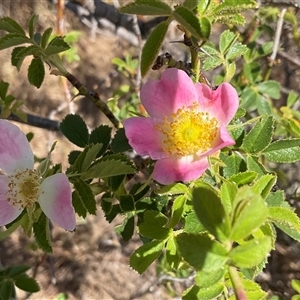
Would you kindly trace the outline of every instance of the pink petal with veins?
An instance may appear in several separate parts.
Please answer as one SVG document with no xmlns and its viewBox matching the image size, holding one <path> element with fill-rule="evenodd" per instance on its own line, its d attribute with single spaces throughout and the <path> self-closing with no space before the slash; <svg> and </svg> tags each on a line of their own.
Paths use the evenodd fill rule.
<svg viewBox="0 0 300 300">
<path fill-rule="evenodd" d="M 17 169 L 21 171 L 27 168 L 29 169 L 33 169 L 34 163 L 34 156 L 31 149 L 28 141 L 25 134 L 15 125 L 5 120 L 0 120 L 0 167 L 3 171 L 9 175 L 13 173 Z"/>
<path fill-rule="evenodd" d="M 42 183 L 40 187 L 41 193 L 38 201 L 43 211 L 47 217 L 61 227 L 72 232 L 75 228 L 76 224 L 75 213 L 72 204 L 71 188 L 67 177 L 65 174 L 59 173 L 46 178 Z"/>
</svg>

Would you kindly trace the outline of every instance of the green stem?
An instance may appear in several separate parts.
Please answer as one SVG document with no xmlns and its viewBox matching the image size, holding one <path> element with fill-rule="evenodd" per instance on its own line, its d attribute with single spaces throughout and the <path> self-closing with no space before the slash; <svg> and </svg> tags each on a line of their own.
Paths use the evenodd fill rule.
<svg viewBox="0 0 300 300">
<path fill-rule="evenodd" d="M 237 300 L 247 300 L 247 296 L 246 295 L 242 284 L 241 279 L 235 266 L 229 266 L 228 271 L 229 269 L 229 276 L 232 283 L 235 295 Z"/>
</svg>

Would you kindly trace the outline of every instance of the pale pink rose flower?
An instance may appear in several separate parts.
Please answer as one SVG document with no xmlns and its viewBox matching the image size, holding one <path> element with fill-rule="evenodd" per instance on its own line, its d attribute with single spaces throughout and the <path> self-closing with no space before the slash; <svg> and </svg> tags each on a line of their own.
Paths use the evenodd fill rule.
<svg viewBox="0 0 300 300">
<path fill-rule="evenodd" d="M 132 148 L 141 156 L 147 156 L 156 161 L 153 173 L 153 179 L 162 184 L 169 184 L 179 181 L 187 182 L 199 178 L 209 166 L 208 157 L 223 148 L 235 144 L 226 127 L 234 116 L 238 108 L 239 102 L 237 91 L 228 83 L 223 83 L 215 90 L 202 83 L 193 83 L 192 79 L 183 71 L 174 68 L 170 68 L 164 71 L 160 80 L 150 80 L 141 88 L 141 101 L 150 117 L 134 117 L 127 119 L 123 122 L 126 135 Z"/>
<path fill-rule="evenodd" d="M 0 168 L 2 171 L 0 177 L 0 226 L 7 225 L 18 217 L 26 207 L 33 206 L 37 202 L 47 217 L 61 227 L 70 231 L 74 230 L 76 225 L 75 212 L 72 205 L 71 190 L 70 184 L 66 175 L 61 173 L 50 176 L 44 179 L 40 177 L 38 173 L 34 168 L 34 156 L 29 144 L 24 133 L 15 125 L 5 120 L 0 120 Z"/>
</svg>

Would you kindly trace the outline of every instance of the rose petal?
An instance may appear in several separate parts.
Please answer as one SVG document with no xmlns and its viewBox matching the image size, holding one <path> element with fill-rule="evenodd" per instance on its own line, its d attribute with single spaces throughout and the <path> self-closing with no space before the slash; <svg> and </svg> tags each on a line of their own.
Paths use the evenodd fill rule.
<svg viewBox="0 0 300 300">
<path fill-rule="evenodd" d="M 207 158 L 208 157 L 204 157 L 197 160 L 193 160 L 192 156 L 187 156 L 189 157 L 184 157 L 180 158 L 172 157 L 167 158 L 157 161 L 154 167 L 153 175 L 153 179 L 162 184 L 166 185 L 171 184 L 177 181 L 181 181 L 186 182 L 199 178 L 205 171 L 209 165 Z"/>
<path fill-rule="evenodd" d="M 59 173 L 46 178 L 42 183 L 40 187 L 41 190 L 41 194 L 38 200 L 42 210 L 48 218 L 52 221 L 56 223 L 61 227 L 65 229 L 70 231 L 74 230 L 76 225 L 75 214 L 72 204 L 71 189 L 70 184 L 66 175 L 61 173 Z"/>
<path fill-rule="evenodd" d="M 8 189 L 8 179 L 6 176 L 0 175 L 0 226 L 2 226 L 6 225 L 10 223 L 14 220 L 22 213 L 23 209 L 18 209 L 13 206 L 8 202 L 6 194 Z"/>
<path fill-rule="evenodd" d="M 33 170 L 34 162 L 34 157 L 31 149 L 27 139 L 24 133 L 15 125 L 5 120 L 0 120 L 0 168 L 8 174 L 12 174 L 16 169 L 21 170 L 28 168 Z"/>
<path fill-rule="evenodd" d="M 198 99 L 200 106 L 200 110 L 204 109 L 204 111 L 208 112 L 217 119 L 220 125 L 228 125 L 231 120 L 234 116 L 238 108 L 239 104 L 239 100 L 237 92 L 233 86 L 228 83 L 223 83 L 214 91 L 210 89 L 206 84 L 197 83 L 196 87 L 198 95 Z"/>
<path fill-rule="evenodd" d="M 220 127 L 218 135 L 212 145 L 211 149 L 204 153 L 198 153 L 201 157 L 206 156 L 208 156 L 216 152 L 221 149 L 235 144 L 235 142 L 227 130 L 226 127 L 222 126 L 223 127 Z"/>
<path fill-rule="evenodd" d="M 191 105 L 198 99 L 196 90 L 194 84 L 192 80 L 184 71 L 173 68 L 165 70 L 162 75 L 161 80 L 151 80 L 145 83 L 141 90 L 140 97 L 141 95 L 141 101 L 150 116 L 153 117 L 163 119 L 164 117 L 176 112 L 179 108 L 192 106 Z"/>
<path fill-rule="evenodd" d="M 161 145 L 162 138 L 160 132 L 155 128 L 156 122 L 154 119 L 141 117 L 135 117 L 125 120 L 123 123 L 125 131 L 125 134 L 129 141 L 129 143 L 136 152 L 138 154 L 142 156 L 149 155 L 153 159 L 160 159 L 166 157 L 166 153 L 162 150 Z"/>
</svg>

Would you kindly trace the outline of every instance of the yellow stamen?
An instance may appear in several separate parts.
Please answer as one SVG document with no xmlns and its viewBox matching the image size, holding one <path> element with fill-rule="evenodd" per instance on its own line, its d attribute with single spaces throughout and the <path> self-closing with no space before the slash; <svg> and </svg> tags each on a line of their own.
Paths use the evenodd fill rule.
<svg viewBox="0 0 300 300">
<path fill-rule="evenodd" d="M 163 150 L 167 152 L 170 155 L 186 156 L 189 155 L 194 154 L 200 151 L 203 152 L 207 151 L 210 147 L 218 132 L 218 123 L 216 119 L 210 117 L 208 113 L 198 111 L 198 104 L 194 103 L 192 107 L 178 109 L 176 113 L 164 118 L 163 122 L 159 123 L 156 127 L 164 136 L 163 145 Z"/>
<path fill-rule="evenodd" d="M 15 173 L 15 174 L 8 176 L 9 180 L 8 186 L 9 188 L 7 194 L 7 200 L 14 206 L 18 208 L 24 208 L 31 205 L 38 200 L 40 193 L 39 185 L 40 187 L 39 177 L 35 171 L 30 169 L 23 170 L 25 171 Z"/>
</svg>

